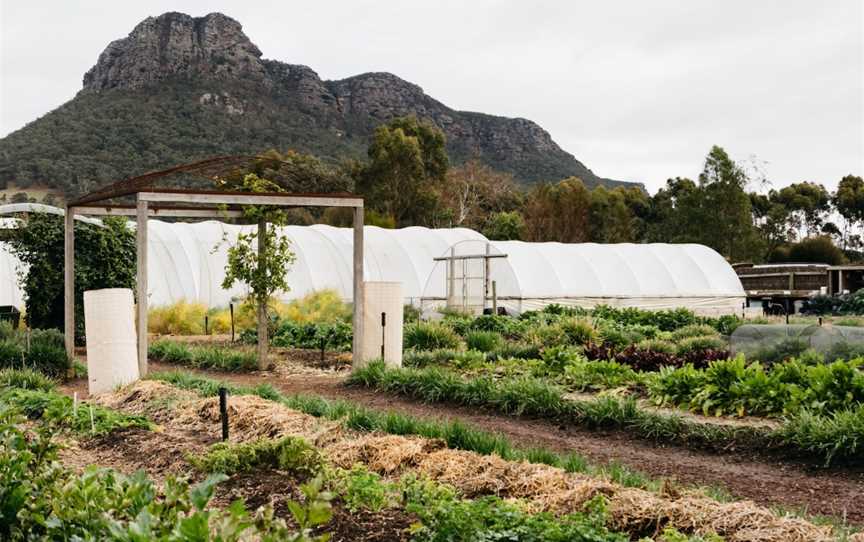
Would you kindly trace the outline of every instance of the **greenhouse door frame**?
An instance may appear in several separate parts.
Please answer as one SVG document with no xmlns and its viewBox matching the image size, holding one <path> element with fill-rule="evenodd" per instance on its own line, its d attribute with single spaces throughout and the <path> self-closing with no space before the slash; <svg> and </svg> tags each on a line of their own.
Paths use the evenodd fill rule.
<svg viewBox="0 0 864 542">
<path fill-rule="evenodd" d="M 355 366 L 362 364 L 363 331 L 364 203 L 362 198 L 352 194 L 311 194 L 234 192 L 164 189 L 137 186 L 128 179 L 67 203 L 65 214 L 64 271 L 64 330 L 66 351 L 71 358 L 74 354 L 75 332 L 74 261 L 74 215 L 119 216 L 135 216 L 137 223 L 136 233 L 137 351 L 140 377 L 146 376 L 148 370 L 147 299 L 147 221 L 151 217 L 219 218 L 242 217 L 241 205 L 262 205 L 278 207 L 345 207 L 353 209 L 353 331 L 352 360 Z M 105 202 L 114 197 L 135 196 L 135 205 L 113 205 Z M 259 310 L 258 319 L 259 338 L 266 335 L 266 314 Z M 259 360 L 266 358 L 267 342 L 259 340 Z M 266 221 L 260 221 L 258 225 L 259 239 L 266 226 Z M 187 204 L 183 208 L 175 204 Z"/>
</svg>

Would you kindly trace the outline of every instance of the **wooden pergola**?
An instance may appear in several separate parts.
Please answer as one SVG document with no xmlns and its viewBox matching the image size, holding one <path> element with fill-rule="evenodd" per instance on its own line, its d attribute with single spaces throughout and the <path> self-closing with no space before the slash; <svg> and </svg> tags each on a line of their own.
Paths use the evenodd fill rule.
<svg viewBox="0 0 864 542">
<path fill-rule="evenodd" d="M 244 166 L 263 160 L 274 162 L 272 158 L 252 156 L 229 156 L 213 158 L 120 181 L 86 194 L 67 203 L 65 213 L 64 274 L 65 281 L 64 300 L 64 321 L 65 347 L 70 357 L 74 355 L 75 333 L 74 242 L 74 215 L 107 216 L 135 216 L 137 224 L 136 233 L 137 344 L 139 373 L 143 377 L 148 371 L 147 222 L 150 217 L 177 217 L 202 219 L 243 217 L 242 206 L 259 205 L 289 208 L 304 207 L 345 207 L 353 209 L 353 329 L 352 358 L 355 365 L 361 362 L 363 334 L 363 277 L 364 251 L 363 247 L 364 203 L 361 197 L 345 193 L 297 193 L 279 192 L 267 193 L 169 188 L 159 188 L 155 186 L 158 180 L 177 174 L 215 179 L 227 172 L 241 171 Z M 265 336 L 267 327 L 266 311 L 262 308 L 258 312 L 258 338 Z M 258 239 L 262 239 L 267 223 L 262 219 L 258 224 Z M 259 339 L 259 357 L 266 356 L 267 344 Z M 113 203 L 119 199 L 134 199 L 134 203 Z"/>
</svg>

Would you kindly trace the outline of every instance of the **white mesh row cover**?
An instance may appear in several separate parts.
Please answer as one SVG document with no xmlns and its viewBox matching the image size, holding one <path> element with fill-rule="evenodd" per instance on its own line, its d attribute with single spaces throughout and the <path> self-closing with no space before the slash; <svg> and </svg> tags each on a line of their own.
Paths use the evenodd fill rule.
<svg viewBox="0 0 864 542">
<path fill-rule="evenodd" d="M 390 230 L 367 225 L 364 230 L 365 281 L 401 281 L 405 302 L 418 304 L 421 299 L 445 298 L 446 262 L 434 262 L 432 258 L 449 255 L 453 246 L 463 247 L 459 253 L 484 253 L 488 242 L 490 252 L 507 254 L 507 258 L 490 260 L 490 279 L 496 281 L 500 305 L 520 311 L 555 303 L 589 307 L 601 304 L 655 309 L 685 307 L 704 314 L 740 313 L 745 294 L 734 269 L 717 253 L 706 246 L 691 244 L 593 244 L 531 243 L 515 241 L 489 241 L 482 235 L 466 228 L 434 229 L 418 227 Z M 155 307 L 184 299 L 215 307 L 225 306 L 234 298 L 247 295 L 243 286 L 225 292 L 221 287 L 227 256 L 227 246 L 221 239 L 234 240 L 240 231 L 252 231 L 255 226 L 236 226 L 214 221 L 194 223 L 170 223 L 149 220 L 148 271 L 149 303 Z M 323 288 L 335 289 L 346 301 L 352 299 L 352 229 L 321 225 L 284 227 L 282 234 L 289 238 L 297 258 L 287 277 L 292 290 L 280 297 L 292 299 Z M 0 245 L 0 304 L 22 306 L 22 296 L 17 283 L 16 268 L 20 263 Z"/>
</svg>

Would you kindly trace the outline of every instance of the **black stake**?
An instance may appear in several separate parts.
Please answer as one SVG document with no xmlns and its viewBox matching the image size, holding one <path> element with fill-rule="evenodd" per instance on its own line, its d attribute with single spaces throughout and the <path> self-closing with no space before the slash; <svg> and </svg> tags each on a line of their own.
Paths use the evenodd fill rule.
<svg viewBox="0 0 864 542">
<path fill-rule="evenodd" d="M 381 316 L 382 333 L 381 354 L 381 358 L 383 362 L 385 358 L 385 339 L 386 317 L 386 313 L 382 311 Z"/>
<path fill-rule="evenodd" d="M 231 342 L 233 343 L 235 339 L 234 315 L 234 310 L 233 303 L 229 303 L 229 307 L 231 323 Z"/>
<path fill-rule="evenodd" d="M 222 441 L 227 441 L 229 437 L 229 430 L 227 406 L 227 396 L 228 392 L 225 387 L 219 387 L 220 413 L 222 429 Z"/>
<path fill-rule="evenodd" d="M 205 313 L 204 321 L 204 325 L 205 335 L 209 335 L 209 315 L 206 315 Z"/>
</svg>

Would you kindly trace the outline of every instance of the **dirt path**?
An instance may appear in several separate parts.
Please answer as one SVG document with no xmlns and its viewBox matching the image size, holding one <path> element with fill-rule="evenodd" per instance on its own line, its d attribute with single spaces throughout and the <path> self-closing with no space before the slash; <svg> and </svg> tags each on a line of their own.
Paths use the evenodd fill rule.
<svg viewBox="0 0 864 542">
<path fill-rule="evenodd" d="M 426 404 L 406 398 L 361 388 L 350 388 L 343 385 L 344 375 L 297 374 L 291 375 L 268 373 L 234 374 L 205 371 L 194 372 L 245 386 L 266 382 L 286 393 L 311 393 L 334 399 L 347 399 L 377 410 L 393 410 L 430 419 L 457 419 L 484 430 L 503 433 L 516 444 L 527 447 L 545 447 L 561 452 L 576 452 L 599 464 L 616 462 L 653 476 L 674 479 L 685 485 L 706 485 L 723 487 L 737 498 L 750 499 L 760 504 L 800 510 L 808 513 L 845 518 L 854 525 L 864 525 L 864 469 L 824 470 L 791 463 L 755 458 L 734 454 L 721 455 L 674 446 L 663 446 L 630 437 L 623 431 L 592 431 L 574 427 L 560 426 L 547 420 L 505 416 L 474 409 L 438 404 Z M 77 390 L 81 396 L 86 395 L 86 380 L 79 380 L 64 385 L 67 394 Z M 174 370 L 176 366 L 151 362 L 151 371 Z"/>
</svg>

